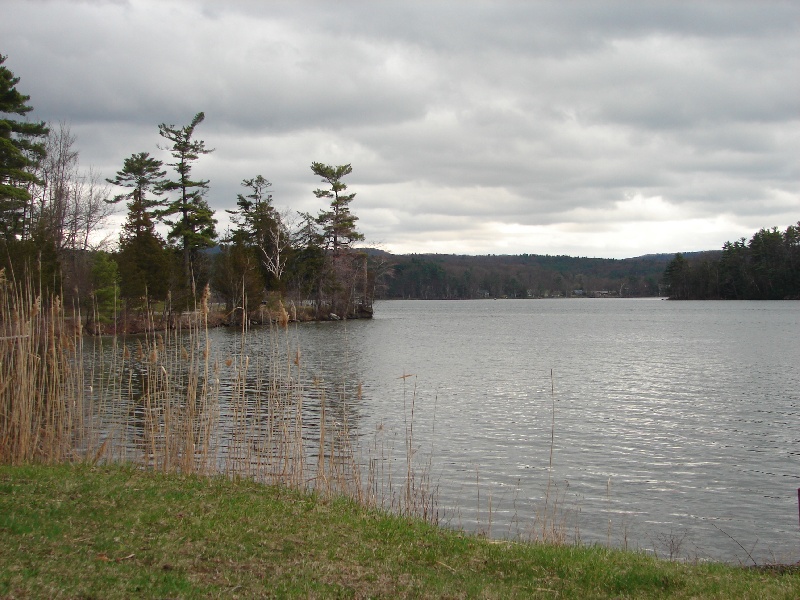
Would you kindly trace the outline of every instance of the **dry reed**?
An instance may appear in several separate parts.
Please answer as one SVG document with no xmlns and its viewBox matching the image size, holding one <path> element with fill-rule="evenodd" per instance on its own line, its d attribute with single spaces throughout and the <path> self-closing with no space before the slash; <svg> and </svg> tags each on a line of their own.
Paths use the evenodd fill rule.
<svg viewBox="0 0 800 600">
<path fill-rule="evenodd" d="M 43 302 L 41 292 L 36 293 L 31 284 L 21 288 L 8 281 L 0 270 L 0 460 L 8 465 L 33 462 L 54 463 L 72 459 L 76 450 L 85 443 L 85 387 L 79 313 L 66 314 L 58 296 Z"/>
<path fill-rule="evenodd" d="M 308 386 L 300 351 L 288 325 L 288 311 L 282 306 L 269 331 L 270 346 L 267 355 L 246 355 L 247 320 L 243 318 L 242 339 L 237 352 L 221 359 L 213 357 L 208 326 L 208 287 L 204 290 L 194 311 L 157 330 L 155 315 L 147 314 L 148 332 L 131 338 L 87 336 L 83 333 L 81 315 L 76 309 L 67 315 L 57 297 L 48 299 L 28 286 L 16 285 L 0 277 L 0 462 L 11 464 L 78 461 L 121 461 L 160 471 L 251 478 L 265 483 L 305 489 L 326 495 L 348 495 L 366 506 L 386 508 L 435 521 L 435 500 L 425 472 L 416 472 L 413 441 L 414 398 L 408 429 L 406 472 L 395 479 L 403 482 L 403 493 L 398 493 L 391 475 L 383 482 L 386 454 L 376 457 L 356 443 L 347 420 L 347 385 L 333 403 L 321 381 Z M 306 408 L 308 398 L 318 403 L 318 413 Z"/>
</svg>

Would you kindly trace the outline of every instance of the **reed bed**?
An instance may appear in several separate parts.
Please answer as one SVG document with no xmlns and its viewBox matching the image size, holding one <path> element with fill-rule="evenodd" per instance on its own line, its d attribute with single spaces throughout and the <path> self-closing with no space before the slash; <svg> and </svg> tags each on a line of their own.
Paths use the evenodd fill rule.
<svg viewBox="0 0 800 600">
<path fill-rule="evenodd" d="M 80 315 L 73 312 L 68 316 L 58 296 L 45 301 L 31 286 L 16 286 L 7 280 L 4 270 L 0 270 L 0 461 L 14 465 L 33 462 L 58 463 L 75 459 L 76 449 L 86 444 L 86 401 L 80 324 Z"/>
<path fill-rule="evenodd" d="M 247 354 L 248 325 L 244 323 L 238 350 L 219 357 L 213 351 L 208 328 L 208 288 L 202 293 L 195 310 L 170 323 L 146 315 L 150 328 L 142 335 L 101 337 L 85 334 L 79 309 L 67 310 L 56 296 L 48 298 L 29 285 L 14 284 L 0 272 L 0 462 L 6 464 L 84 462 L 123 462 L 154 471 L 246 478 L 326 495 L 344 495 L 365 505 L 437 522 L 435 490 L 430 484 L 429 464 L 420 464 L 413 446 L 413 398 L 406 430 L 405 472 L 393 472 L 394 451 L 376 438 L 366 448 L 350 430 L 347 418 L 348 394 L 360 394 L 360 386 L 345 381 L 333 397 L 321 381 L 309 380 L 284 307 L 280 306 L 269 328 L 270 350 L 255 357 Z"/>
</svg>

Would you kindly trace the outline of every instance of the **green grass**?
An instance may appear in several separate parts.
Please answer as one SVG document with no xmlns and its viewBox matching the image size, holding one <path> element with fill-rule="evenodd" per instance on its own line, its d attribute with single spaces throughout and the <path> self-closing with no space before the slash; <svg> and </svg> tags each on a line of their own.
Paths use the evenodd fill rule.
<svg viewBox="0 0 800 600">
<path fill-rule="evenodd" d="M 800 573 L 759 571 L 717 564 L 691 565 L 661 561 L 645 555 L 596 547 L 534 545 L 494 542 L 428 525 L 422 522 L 368 511 L 347 500 L 331 500 L 242 480 L 158 474 L 117 466 L 0 467 L 0 598 L 133 598 L 260 597 L 585 598 L 800 598 Z"/>
</svg>

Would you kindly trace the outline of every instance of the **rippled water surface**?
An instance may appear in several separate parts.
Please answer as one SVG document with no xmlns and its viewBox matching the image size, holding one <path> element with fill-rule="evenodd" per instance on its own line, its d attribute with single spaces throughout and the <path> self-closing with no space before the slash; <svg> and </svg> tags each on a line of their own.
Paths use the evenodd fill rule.
<svg viewBox="0 0 800 600">
<path fill-rule="evenodd" d="M 734 562 L 799 561 L 798 491 L 800 471 L 800 302 L 671 302 L 656 300 L 580 300 L 396 301 L 377 303 L 373 320 L 298 325 L 295 331 L 307 371 L 332 386 L 363 384 L 351 402 L 351 426 L 367 443 L 379 428 L 402 446 L 414 403 L 414 448 L 430 465 L 445 523 L 502 536 L 526 535 L 541 511 L 550 478 L 550 507 L 556 499 L 566 518 L 569 538 L 652 550 L 663 556 L 721 559 Z M 235 343 L 236 335 L 221 330 L 213 333 L 216 343 Z M 258 337 L 271 333 L 254 329 L 249 342 L 257 353 Z"/>
</svg>

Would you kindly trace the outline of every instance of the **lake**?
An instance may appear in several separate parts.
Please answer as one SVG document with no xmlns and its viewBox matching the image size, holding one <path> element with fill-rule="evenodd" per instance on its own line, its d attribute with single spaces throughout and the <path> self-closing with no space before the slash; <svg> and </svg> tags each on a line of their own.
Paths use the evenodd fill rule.
<svg viewBox="0 0 800 600">
<path fill-rule="evenodd" d="M 365 443 L 403 450 L 413 411 L 413 446 L 418 464 L 426 465 L 437 488 L 441 523 L 500 537 L 526 538 L 554 504 L 567 539 L 654 551 L 658 556 L 749 563 L 800 561 L 798 494 L 800 477 L 800 302 L 670 302 L 657 299 L 555 299 L 551 300 L 390 301 L 376 302 L 374 319 L 291 325 L 308 376 L 317 378 L 346 399 L 348 426 Z M 227 329 L 211 332 L 214 347 L 238 344 L 239 335 Z M 258 353 L 262 339 L 275 333 L 254 328 L 248 336 L 249 352 Z"/>
</svg>

